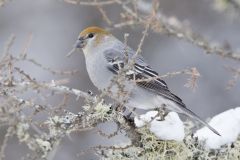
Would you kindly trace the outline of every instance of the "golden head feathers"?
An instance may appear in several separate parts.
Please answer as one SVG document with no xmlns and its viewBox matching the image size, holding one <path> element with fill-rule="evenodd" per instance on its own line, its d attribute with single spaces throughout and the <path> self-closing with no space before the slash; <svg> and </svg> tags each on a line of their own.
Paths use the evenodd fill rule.
<svg viewBox="0 0 240 160">
<path fill-rule="evenodd" d="M 94 26 L 90 27 L 89 27 L 85 29 L 80 33 L 80 37 L 83 37 L 89 34 L 89 33 L 98 34 L 110 34 L 110 33 L 102 28 Z"/>
</svg>

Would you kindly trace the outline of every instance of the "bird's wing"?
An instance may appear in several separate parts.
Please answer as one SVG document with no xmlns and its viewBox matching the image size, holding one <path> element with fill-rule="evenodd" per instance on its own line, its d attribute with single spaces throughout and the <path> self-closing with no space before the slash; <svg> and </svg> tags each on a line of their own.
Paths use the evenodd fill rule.
<svg viewBox="0 0 240 160">
<path fill-rule="evenodd" d="M 167 86 L 167 85 L 164 81 L 160 79 L 158 73 L 153 70 L 149 65 L 144 62 L 143 57 L 139 55 L 140 56 L 137 56 L 134 62 L 133 67 L 129 69 L 126 73 L 126 77 L 130 80 L 136 80 L 136 84 L 141 87 L 145 89 L 155 93 L 161 96 L 174 102 L 180 106 L 182 110 L 182 112 L 206 126 L 216 134 L 220 136 L 220 135 L 216 130 L 203 120 L 197 115 L 185 106 L 181 99 L 172 93 L 170 91 Z M 123 51 L 123 53 L 119 52 L 119 51 L 119 49 L 111 49 L 107 50 L 104 52 L 106 60 L 107 60 L 108 64 L 108 69 L 114 73 L 114 74 L 118 74 L 120 69 L 122 68 L 126 69 L 128 63 L 126 57 L 128 57 L 128 61 L 132 59 L 135 53 L 132 49 L 128 48 L 124 49 L 122 48 L 120 51 Z M 127 56 L 124 54 L 128 53 Z"/>
<path fill-rule="evenodd" d="M 120 49 L 109 49 L 104 52 L 105 57 L 108 63 L 108 69 L 114 73 L 114 74 L 118 74 L 120 69 L 124 68 L 127 69 L 126 74 L 125 72 L 126 76 L 129 80 L 135 80 L 137 85 L 145 89 L 155 93 L 167 99 L 171 100 L 179 105 L 183 107 L 185 107 L 185 105 L 180 98 L 175 95 L 171 93 L 167 86 L 167 85 L 164 81 L 160 79 L 158 73 L 151 68 L 148 64 L 144 62 L 143 58 L 140 54 L 135 58 L 134 62 L 133 67 L 125 65 L 131 63 L 132 60 L 135 53 L 131 48 L 124 48 L 126 49 L 122 49 L 123 53 L 120 53 Z M 130 68 L 125 68 L 128 67 Z"/>
</svg>

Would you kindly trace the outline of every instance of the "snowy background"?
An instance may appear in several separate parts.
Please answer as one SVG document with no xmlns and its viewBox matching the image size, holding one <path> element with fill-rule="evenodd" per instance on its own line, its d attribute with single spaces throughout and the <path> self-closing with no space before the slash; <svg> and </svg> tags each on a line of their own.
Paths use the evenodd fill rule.
<svg viewBox="0 0 240 160">
<path fill-rule="evenodd" d="M 21 52 L 30 33 L 34 34 L 29 51 L 29 57 L 33 58 L 42 64 L 51 68 L 65 70 L 76 69 L 80 69 L 80 74 L 70 77 L 69 87 L 77 88 L 84 91 L 91 90 L 97 93 L 96 89 L 89 80 L 85 67 L 84 58 L 82 54 L 76 54 L 69 58 L 64 57 L 71 48 L 81 30 L 88 26 L 95 25 L 103 27 L 108 25 L 102 20 L 101 14 L 94 7 L 90 7 L 74 5 L 58 1 L 43 0 L 39 1 L 23 0 L 19 1 L 13 0 L 0 9 L 0 49 L 3 50 L 4 44 L 12 33 L 16 35 L 16 40 L 11 51 L 17 54 Z M 171 90 L 181 97 L 187 106 L 200 116 L 204 118 L 210 117 L 225 110 L 239 106 L 240 83 L 230 90 L 226 90 L 227 83 L 232 78 L 232 74 L 226 70 L 225 65 L 232 66 L 239 66 L 235 61 L 224 59 L 218 56 L 205 54 L 204 51 L 189 43 L 162 35 L 161 36 L 150 33 L 145 42 L 143 48 L 143 55 L 152 66 L 161 74 L 192 67 L 196 67 L 202 76 L 198 81 L 198 87 L 194 92 L 184 86 L 187 76 L 178 76 L 166 79 L 167 84 Z M 200 0 L 196 1 L 188 0 L 160 0 L 160 10 L 168 16 L 175 16 L 184 22 L 189 23 L 192 28 L 197 32 L 206 36 L 209 40 L 223 44 L 228 42 L 235 51 L 239 48 L 240 36 L 240 20 L 217 11 L 213 10 L 213 4 L 206 0 Z M 66 139 L 61 146 L 60 151 L 56 158 L 60 160 L 68 158 L 73 159 L 78 159 L 75 154 L 84 146 L 94 144 L 95 141 L 101 141 L 100 137 L 91 137 L 87 134 L 77 134 L 72 136 L 72 140 Z M 38 80 L 50 81 L 64 78 L 63 76 L 54 76 L 30 64 L 19 66 Z M 143 28 L 134 29 L 127 28 L 113 31 L 114 35 L 122 40 L 124 32 L 130 33 L 129 45 L 136 50 Z M 19 144 L 13 139 L 8 147 L 13 149 L 9 150 L 6 154 L 9 160 L 18 158 L 27 147 L 19 147 Z M 112 20 L 119 16 L 115 13 L 117 6 L 106 7 L 106 10 Z M 73 103 L 68 109 L 73 112 L 77 112 L 80 110 L 81 100 L 77 103 Z M 115 138 L 115 142 L 121 142 L 119 138 Z"/>
</svg>

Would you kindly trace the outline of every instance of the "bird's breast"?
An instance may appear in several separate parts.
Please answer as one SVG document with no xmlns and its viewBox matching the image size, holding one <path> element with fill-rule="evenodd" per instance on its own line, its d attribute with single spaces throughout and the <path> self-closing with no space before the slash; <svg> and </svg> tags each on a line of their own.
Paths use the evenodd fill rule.
<svg viewBox="0 0 240 160">
<path fill-rule="evenodd" d="M 107 64 L 106 60 L 102 55 L 101 53 L 93 53 L 97 55 L 93 56 L 86 56 L 86 68 L 90 78 L 92 82 L 97 88 L 101 90 L 105 89 L 110 85 L 111 81 L 112 77 L 113 79 L 113 75 L 107 68 Z"/>
</svg>

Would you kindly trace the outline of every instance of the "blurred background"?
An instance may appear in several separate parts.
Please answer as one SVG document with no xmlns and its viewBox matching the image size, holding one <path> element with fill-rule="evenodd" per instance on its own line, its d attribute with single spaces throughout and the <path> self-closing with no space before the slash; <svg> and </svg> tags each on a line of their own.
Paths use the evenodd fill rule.
<svg viewBox="0 0 240 160">
<path fill-rule="evenodd" d="M 86 27 L 94 25 L 104 27 L 108 26 L 97 9 L 95 7 L 76 5 L 57 0 L 43 0 L 39 1 L 23 0 L 13 0 L 8 2 L 2 7 L 0 7 L 0 50 L 4 51 L 4 45 L 11 34 L 15 35 L 16 39 L 10 51 L 14 54 L 18 54 L 22 51 L 27 40 L 31 33 L 33 37 L 28 52 L 29 56 L 45 66 L 58 70 L 68 70 L 79 69 L 80 73 L 69 77 L 58 75 L 54 75 L 35 66 L 29 63 L 18 64 L 21 68 L 38 80 L 47 82 L 68 78 L 69 82 L 67 86 L 85 91 L 92 90 L 95 94 L 99 93 L 90 81 L 86 72 L 84 58 L 82 52 L 77 52 L 69 58 L 65 56 L 71 49 L 80 31 Z M 165 79 L 170 89 L 180 97 L 181 97 L 187 106 L 200 116 L 204 118 L 210 117 L 225 110 L 239 106 L 240 82 L 236 86 L 229 90 L 226 89 L 229 81 L 233 78 L 233 74 L 226 69 L 224 66 L 239 67 L 239 62 L 227 59 L 214 55 L 205 54 L 203 50 L 191 44 L 163 34 L 161 35 L 150 32 L 143 45 L 143 55 L 149 64 L 161 74 L 169 72 L 178 71 L 187 68 L 196 67 L 202 76 L 198 80 L 198 86 L 194 91 L 184 86 L 188 78 L 185 74 Z M 240 22 L 239 17 L 225 12 L 221 12 L 215 9 L 214 3 L 207 0 L 160 0 L 160 11 L 169 17 L 176 17 L 182 22 L 189 24 L 194 31 L 203 35 L 211 41 L 223 44 L 230 44 L 233 51 L 239 51 L 240 36 Z M 96 142 L 109 142 L 98 137 L 88 139 L 89 135 L 76 134 L 69 138 L 64 139 L 56 155 L 55 159 L 85 159 L 82 157 L 75 156 L 85 144 L 90 145 Z M 128 43 L 133 49 L 137 48 L 140 39 L 144 28 L 141 27 L 137 28 L 123 27 L 125 28 L 112 30 L 113 34 L 123 41 L 124 33 L 130 33 Z M 27 147 L 22 146 L 13 138 L 8 146 L 11 150 L 7 149 L 6 156 L 8 160 L 16 159 L 23 154 Z M 119 20 L 119 10 L 117 5 L 111 5 L 104 8 L 113 22 Z M 81 111 L 79 107 L 84 103 L 81 100 L 77 102 L 73 101 L 69 106 L 68 110 L 75 112 Z M 120 144 L 121 140 L 117 137 L 113 140 Z M 52 101 L 59 101 L 57 98 Z"/>
</svg>

